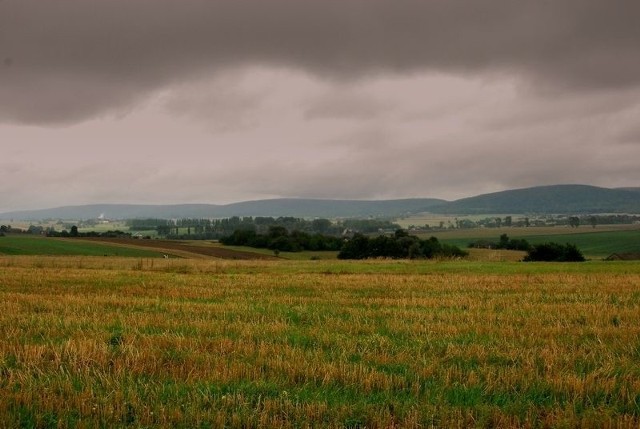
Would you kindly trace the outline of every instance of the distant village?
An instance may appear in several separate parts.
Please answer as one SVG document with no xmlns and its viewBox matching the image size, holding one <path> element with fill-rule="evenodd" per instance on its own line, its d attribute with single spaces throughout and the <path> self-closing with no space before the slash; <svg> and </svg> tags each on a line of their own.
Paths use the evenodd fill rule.
<svg viewBox="0 0 640 429">
<path fill-rule="evenodd" d="M 339 236 L 348 236 L 356 233 L 373 234 L 392 234 L 401 227 L 397 220 L 371 218 L 361 219 L 355 218 L 330 220 L 319 218 L 310 220 L 292 217 L 235 217 L 220 219 L 185 218 L 181 219 L 130 219 L 124 220 L 110 219 L 102 213 L 95 218 L 75 221 L 67 220 L 47 219 L 27 224 L 18 221 L 16 226 L 8 223 L 0 225 L 0 234 L 19 233 L 53 236 L 76 236 L 81 230 L 83 235 L 93 230 L 97 234 L 115 236 L 130 236 L 136 238 L 151 238 L 151 235 L 172 238 L 211 239 L 230 234 L 237 229 L 255 229 L 259 234 L 265 231 L 271 226 L 282 226 L 291 231 L 295 230 Z M 500 216 L 474 217 L 470 216 L 458 217 L 452 216 L 433 224 L 410 224 L 403 229 L 411 233 L 433 232 L 458 229 L 489 228 L 513 228 L 566 227 L 571 228 L 586 227 L 595 228 L 601 225 L 640 225 L 640 215 L 630 214 L 594 214 L 592 215 L 562 215 Z M 114 225 L 117 229 L 109 230 L 109 225 Z M 401 219 L 410 222 L 412 217 Z"/>
</svg>

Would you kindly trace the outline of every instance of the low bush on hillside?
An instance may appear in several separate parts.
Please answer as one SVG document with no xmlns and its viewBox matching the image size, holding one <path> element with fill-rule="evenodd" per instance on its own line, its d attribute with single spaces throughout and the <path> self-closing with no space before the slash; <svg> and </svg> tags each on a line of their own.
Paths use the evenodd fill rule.
<svg viewBox="0 0 640 429">
<path fill-rule="evenodd" d="M 527 255 L 524 259 L 525 262 L 536 261 L 561 262 L 583 262 L 585 259 L 581 251 L 574 245 L 568 243 L 564 245 L 552 242 L 549 242 L 533 246 L 529 251 Z"/>
</svg>

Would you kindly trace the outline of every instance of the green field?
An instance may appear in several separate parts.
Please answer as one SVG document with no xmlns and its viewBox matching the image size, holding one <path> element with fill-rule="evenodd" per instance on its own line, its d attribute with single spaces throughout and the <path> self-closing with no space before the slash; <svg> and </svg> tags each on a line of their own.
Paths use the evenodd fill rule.
<svg viewBox="0 0 640 429">
<path fill-rule="evenodd" d="M 126 247 L 112 246 L 99 243 L 93 243 L 76 239 L 55 238 L 26 235 L 9 235 L 0 238 L 0 255 L 67 255 L 90 256 L 115 256 L 138 257 L 162 257 L 162 253 L 156 251 Z"/>
<path fill-rule="evenodd" d="M 533 236 L 526 238 L 533 244 L 537 244 L 550 241 L 554 241 L 562 243 L 572 243 L 582 250 L 585 255 L 592 257 L 606 257 L 614 253 L 623 253 L 627 252 L 636 253 L 640 253 L 640 229 L 633 231 L 603 232 L 597 232 L 586 234 L 578 234 L 547 236 Z"/>
<path fill-rule="evenodd" d="M 629 228 L 623 229 L 589 229 L 585 228 L 571 230 L 567 228 L 527 228 L 474 229 L 439 232 L 432 234 L 444 242 L 464 248 L 471 242 L 480 239 L 498 241 L 500 235 L 506 233 L 511 238 L 524 238 L 532 244 L 538 244 L 546 242 L 571 243 L 576 245 L 589 258 L 603 258 L 615 253 L 633 252 L 640 253 L 640 229 L 636 227 L 633 229 Z"/>
<path fill-rule="evenodd" d="M 613 253 L 623 253 L 627 252 L 640 253 L 640 229 L 634 226 L 612 227 L 571 229 L 567 228 L 515 228 L 452 230 L 421 234 L 422 237 L 435 236 L 443 242 L 465 248 L 471 242 L 480 239 L 498 241 L 500 234 L 506 233 L 511 238 L 524 238 L 532 244 L 537 244 L 552 241 L 560 243 L 573 243 L 589 258 L 602 259 Z M 141 248 L 149 242 L 139 241 L 137 247 L 117 246 L 74 239 L 52 238 L 27 235 L 11 235 L 0 238 L 0 255 L 68 255 L 101 256 L 160 257 L 168 251 Z M 338 252 L 306 252 L 279 252 L 279 258 L 294 260 L 325 259 L 335 259 Z M 273 251 L 268 249 L 257 249 L 245 247 L 224 246 L 208 241 L 180 241 L 191 245 L 219 247 L 265 255 L 273 255 Z"/>
</svg>

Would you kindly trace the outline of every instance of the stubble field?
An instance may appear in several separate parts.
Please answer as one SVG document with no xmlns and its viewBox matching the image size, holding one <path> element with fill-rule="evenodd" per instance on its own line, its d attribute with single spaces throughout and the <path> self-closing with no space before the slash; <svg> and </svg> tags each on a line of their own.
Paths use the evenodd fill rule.
<svg viewBox="0 0 640 429">
<path fill-rule="evenodd" d="M 1 257 L 0 271 L 0 427 L 562 427 L 637 427 L 640 423 L 640 263 L 547 264 L 448 262 L 226 261 L 51 257 Z"/>
</svg>

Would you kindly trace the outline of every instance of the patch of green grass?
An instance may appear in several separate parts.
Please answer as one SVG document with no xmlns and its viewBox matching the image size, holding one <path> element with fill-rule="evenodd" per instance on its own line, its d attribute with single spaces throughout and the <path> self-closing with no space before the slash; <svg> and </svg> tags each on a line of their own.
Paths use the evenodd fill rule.
<svg viewBox="0 0 640 429">
<path fill-rule="evenodd" d="M 575 244 L 585 255 L 593 257 L 606 257 L 613 253 L 623 253 L 627 252 L 640 253 L 640 229 L 638 230 L 603 232 L 592 232 L 581 234 L 576 234 L 549 236 L 532 236 L 528 238 L 529 242 L 533 244 L 538 244 L 550 241 Z"/>
<path fill-rule="evenodd" d="M 145 257 L 150 258 L 163 256 L 160 252 L 95 243 L 74 239 L 65 239 L 26 235 L 9 235 L 4 237 L 0 237 L 0 254 L 9 255 L 58 255 L 81 256 L 113 256 L 136 257 Z"/>
<path fill-rule="evenodd" d="M 613 253 L 620 253 L 631 252 L 636 253 L 640 252 L 640 229 L 617 231 L 598 231 L 598 229 L 588 229 L 584 227 L 581 232 L 576 232 L 561 234 L 549 234 L 531 235 L 533 228 L 527 231 L 527 234 L 518 235 L 515 231 L 509 234 L 510 238 L 515 239 L 524 238 L 531 244 L 539 244 L 547 242 L 568 243 L 575 244 L 587 257 L 596 258 L 603 258 L 608 256 Z M 500 234 L 505 233 L 499 229 L 495 229 L 495 237 L 487 238 L 484 234 L 481 238 L 474 230 L 469 230 L 467 237 L 458 236 L 454 238 L 440 238 L 441 241 L 448 244 L 453 244 L 463 248 L 471 242 L 480 238 L 489 239 L 498 241 Z"/>
</svg>

